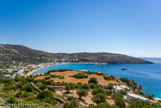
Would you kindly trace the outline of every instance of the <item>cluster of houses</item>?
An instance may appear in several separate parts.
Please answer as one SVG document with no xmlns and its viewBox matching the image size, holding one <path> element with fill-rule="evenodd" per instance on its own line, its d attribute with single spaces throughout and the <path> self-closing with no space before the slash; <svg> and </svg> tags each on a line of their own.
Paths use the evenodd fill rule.
<svg viewBox="0 0 161 108">
<path fill-rule="evenodd" d="M 4 74 L 4 77 L 16 78 L 14 77 L 19 76 L 25 76 L 26 72 L 29 72 L 33 70 L 38 68 L 42 68 L 46 66 L 52 65 L 55 63 L 43 63 L 41 64 L 35 65 L 31 64 L 24 66 L 20 65 L 22 66 L 10 66 L 10 68 L 5 70 L 9 71 L 8 72 Z"/>
</svg>

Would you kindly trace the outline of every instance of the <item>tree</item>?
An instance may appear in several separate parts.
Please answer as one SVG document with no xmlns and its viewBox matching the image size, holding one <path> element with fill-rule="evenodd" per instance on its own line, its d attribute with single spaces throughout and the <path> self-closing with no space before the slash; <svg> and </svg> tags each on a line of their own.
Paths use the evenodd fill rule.
<svg viewBox="0 0 161 108">
<path fill-rule="evenodd" d="M 7 101 L 7 103 L 13 104 L 16 103 L 16 98 L 14 97 L 10 97 Z"/>
<path fill-rule="evenodd" d="M 55 88 L 53 87 L 48 87 L 48 91 L 49 89 L 50 91 L 55 92 Z"/>
<path fill-rule="evenodd" d="M 106 89 L 113 89 L 113 83 L 112 85 L 111 83 L 107 85 Z"/>
<path fill-rule="evenodd" d="M 112 90 L 105 90 L 106 95 L 111 96 L 112 94 Z"/>
<path fill-rule="evenodd" d="M 66 85 L 65 88 L 66 91 L 67 89 L 68 93 L 71 89 L 72 88 L 68 85 Z"/>
<path fill-rule="evenodd" d="M 122 98 L 118 97 L 115 97 L 114 100 L 116 105 L 120 107 L 121 108 L 126 108 L 125 102 Z"/>
<path fill-rule="evenodd" d="M 100 93 L 104 93 L 104 91 L 102 87 L 97 87 L 92 90 L 92 94 L 95 95 Z"/>
<path fill-rule="evenodd" d="M 41 85 L 40 88 L 42 90 L 46 89 L 48 87 L 45 85 Z"/>
<path fill-rule="evenodd" d="M 104 93 L 100 93 L 98 94 L 93 96 L 92 100 L 96 103 L 98 104 L 106 101 L 106 95 Z"/>
<path fill-rule="evenodd" d="M 81 88 L 84 89 L 86 89 L 88 92 L 90 89 L 90 88 L 88 84 L 83 84 Z"/>
<path fill-rule="evenodd" d="M 46 82 L 48 84 L 46 85 L 50 85 L 54 84 L 53 80 L 50 80 Z"/>
<path fill-rule="evenodd" d="M 161 108 L 161 105 L 157 103 L 153 103 L 147 102 L 136 100 L 130 100 L 130 104 L 128 108 Z"/>
<path fill-rule="evenodd" d="M 93 78 L 89 78 L 91 79 L 87 82 L 90 83 L 98 84 L 98 82 L 96 78 L 95 77 L 91 77 Z"/>
<path fill-rule="evenodd" d="M 96 84 L 92 83 L 89 84 L 91 89 L 94 89 L 96 86 Z"/>
<path fill-rule="evenodd" d="M 81 89 L 77 91 L 77 95 L 78 93 L 80 100 L 82 96 L 87 96 L 88 92 L 87 94 L 87 90 L 83 89 Z"/>
<path fill-rule="evenodd" d="M 26 85 L 23 89 L 27 92 L 32 92 L 33 91 L 33 87 L 29 85 Z"/>
<path fill-rule="evenodd" d="M 75 84 L 73 83 L 69 83 L 70 88 L 73 90 L 75 89 Z"/>
<path fill-rule="evenodd" d="M 48 91 L 43 91 L 39 93 L 37 97 L 38 99 L 51 98 L 49 99 L 53 98 L 53 96 L 52 92 Z"/>
<path fill-rule="evenodd" d="M 136 83 L 135 85 L 132 86 L 133 91 L 135 91 L 137 87 Z"/>
<path fill-rule="evenodd" d="M 64 104 L 64 108 L 74 108 L 78 107 L 78 104 L 77 99 L 71 96 L 70 96 L 66 99 L 70 102 L 68 104 Z"/>
<path fill-rule="evenodd" d="M 73 76 L 74 77 L 78 79 L 88 78 L 88 75 L 84 73 L 79 73 Z"/>
</svg>

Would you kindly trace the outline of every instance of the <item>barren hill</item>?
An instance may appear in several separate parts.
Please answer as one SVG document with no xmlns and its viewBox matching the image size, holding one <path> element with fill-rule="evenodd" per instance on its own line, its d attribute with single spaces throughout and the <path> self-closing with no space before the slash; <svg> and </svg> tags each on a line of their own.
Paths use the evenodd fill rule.
<svg viewBox="0 0 161 108">
<path fill-rule="evenodd" d="M 18 45 L 0 44 L 0 62 L 5 62 L 5 63 L 14 61 L 19 62 L 35 63 L 50 62 L 54 61 L 67 62 L 80 62 L 87 63 L 91 62 L 96 63 L 100 63 L 117 64 L 149 64 L 153 62 L 151 62 L 137 58 L 121 54 L 105 53 L 84 53 L 50 53 L 43 51 L 36 50 L 26 47 L 27 46 Z"/>
</svg>

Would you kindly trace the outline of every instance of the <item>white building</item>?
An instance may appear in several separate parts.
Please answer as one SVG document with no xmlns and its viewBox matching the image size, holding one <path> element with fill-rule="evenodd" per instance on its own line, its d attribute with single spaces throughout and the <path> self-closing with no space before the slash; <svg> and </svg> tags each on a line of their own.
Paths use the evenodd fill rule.
<svg viewBox="0 0 161 108">
<path fill-rule="evenodd" d="M 24 76 L 25 75 L 25 71 L 26 70 L 22 69 L 20 70 L 15 74 L 19 76 Z"/>
<path fill-rule="evenodd" d="M 5 77 L 11 77 L 11 75 L 7 74 L 5 75 L 3 76 Z"/>
<path fill-rule="evenodd" d="M 122 90 L 130 89 L 126 86 L 124 85 L 116 86 L 118 85 L 114 86 L 114 89 L 116 93 L 118 93 Z"/>
<path fill-rule="evenodd" d="M 142 96 L 131 93 L 127 93 L 127 95 L 123 97 L 125 98 L 125 99 L 129 101 L 129 100 L 134 99 L 142 101 L 146 101 L 144 102 L 148 101 L 148 98 L 146 98 Z"/>
</svg>

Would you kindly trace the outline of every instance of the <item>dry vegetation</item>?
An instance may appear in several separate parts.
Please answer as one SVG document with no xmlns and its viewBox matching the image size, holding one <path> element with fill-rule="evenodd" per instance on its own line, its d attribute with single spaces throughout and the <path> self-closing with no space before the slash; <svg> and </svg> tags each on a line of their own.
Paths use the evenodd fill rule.
<svg viewBox="0 0 161 108">
<path fill-rule="evenodd" d="M 78 84 L 76 83 L 88 84 L 89 79 L 93 77 L 94 77 L 98 80 L 98 84 L 103 85 L 107 85 L 111 83 L 114 84 L 118 84 L 118 82 L 114 80 L 112 80 L 108 81 L 104 79 L 103 75 L 98 75 L 94 74 L 88 75 L 88 78 L 79 79 L 72 77 L 75 75 L 79 73 L 83 73 L 84 72 L 76 71 L 68 71 L 64 72 L 53 72 L 49 74 L 52 75 L 61 76 L 65 78 L 63 79 L 61 79 L 57 77 L 58 78 L 52 78 L 49 80 L 53 80 L 55 82 L 62 82 L 69 83 L 73 83 Z M 42 80 L 46 78 L 48 76 L 39 76 L 34 79 L 36 80 Z M 108 76 L 107 74 L 106 76 Z"/>
</svg>

